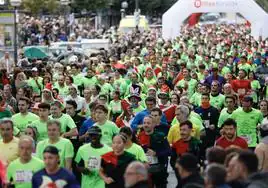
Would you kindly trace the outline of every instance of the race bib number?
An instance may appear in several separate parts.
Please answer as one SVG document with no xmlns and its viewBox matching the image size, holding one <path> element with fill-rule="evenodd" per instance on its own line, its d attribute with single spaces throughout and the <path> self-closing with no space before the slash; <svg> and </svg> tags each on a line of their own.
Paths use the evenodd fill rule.
<svg viewBox="0 0 268 188">
<path fill-rule="evenodd" d="M 18 170 L 17 172 L 16 170 L 15 176 L 16 182 L 23 183 L 30 183 L 32 179 L 33 174 L 32 171 L 28 170 Z"/>
<path fill-rule="evenodd" d="M 148 163 L 151 164 L 158 164 L 158 158 L 154 156 L 145 155 L 147 156 Z"/>
<path fill-rule="evenodd" d="M 209 120 L 204 120 L 204 124 L 206 128 L 209 128 L 210 122 Z"/>
<path fill-rule="evenodd" d="M 92 170 L 99 170 L 101 166 L 101 158 L 99 157 L 95 157 L 91 156 L 93 157 L 89 157 L 88 164 L 88 168 Z"/>
</svg>

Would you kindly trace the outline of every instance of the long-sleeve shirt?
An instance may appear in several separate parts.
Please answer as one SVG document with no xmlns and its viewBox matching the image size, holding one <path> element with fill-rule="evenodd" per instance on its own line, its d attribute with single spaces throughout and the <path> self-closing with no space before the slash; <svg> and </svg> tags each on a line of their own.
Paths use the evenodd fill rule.
<svg viewBox="0 0 268 188">
<path fill-rule="evenodd" d="M 138 113 L 137 114 L 134 118 L 131 124 L 131 128 L 134 130 L 137 130 L 138 126 L 139 125 L 143 124 L 143 121 L 144 117 L 148 116 L 149 114 L 150 116 L 150 111 L 149 111 L 146 109 Z M 161 124 L 163 124 L 167 125 L 167 120 L 165 115 L 163 114 L 162 114 L 161 118 L 160 122 L 161 120 Z"/>
</svg>

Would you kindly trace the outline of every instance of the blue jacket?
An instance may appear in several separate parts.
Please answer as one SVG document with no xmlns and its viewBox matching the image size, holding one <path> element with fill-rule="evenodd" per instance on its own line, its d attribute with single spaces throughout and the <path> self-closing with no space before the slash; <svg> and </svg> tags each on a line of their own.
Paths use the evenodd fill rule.
<svg viewBox="0 0 268 188">
<path fill-rule="evenodd" d="M 146 109 L 142 111 L 138 113 L 137 113 L 132 122 L 131 125 L 132 130 L 136 131 L 138 127 L 138 125 L 144 124 L 143 123 L 143 121 L 144 117 L 145 117 L 151 114 L 150 113 L 147 109 Z M 161 119 L 161 124 L 168 125 L 166 117 L 163 113 Z"/>
<path fill-rule="evenodd" d="M 88 130 L 89 128 L 93 126 L 95 122 L 94 122 L 92 118 L 88 118 L 88 119 L 84 121 L 79 131 L 79 135 L 81 136 L 85 134 Z"/>
</svg>

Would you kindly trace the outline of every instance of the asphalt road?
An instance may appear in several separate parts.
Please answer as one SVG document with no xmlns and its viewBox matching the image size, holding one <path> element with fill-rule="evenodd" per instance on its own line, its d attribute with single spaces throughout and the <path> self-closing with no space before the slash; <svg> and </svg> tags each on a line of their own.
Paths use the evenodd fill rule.
<svg viewBox="0 0 268 188">
<path fill-rule="evenodd" d="M 168 171 L 169 175 L 168 180 L 168 184 L 167 188 L 175 188 L 177 184 L 177 180 L 176 179 L 175 174 L 170 165 L 169 164 Z"/>
</svg>

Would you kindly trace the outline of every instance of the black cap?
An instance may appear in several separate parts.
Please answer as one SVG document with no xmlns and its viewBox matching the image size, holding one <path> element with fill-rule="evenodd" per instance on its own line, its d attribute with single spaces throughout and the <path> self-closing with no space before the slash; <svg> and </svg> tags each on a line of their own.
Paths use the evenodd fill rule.
<svg viewBox="0 0 268 188">
<path fill-rule="evenodd" d="M 44 153 L 49 153 L 55 155 L 59 155 L 59 150 L 54 146 L 47 146 L 43 152 Z"/>
<path fill-rule="evenodd" d="M 196 157 L 192 154 L 188 153 L 184 154 L 181 156 L 182 157 L 178 159 L 177 162 L 181 167 L 187 171 L 192 172 L 197 171 L 198 167 L 198 161 Z"/>
<path fill-rule="evenodd" d="M 244 102 L 249 102 L 253 103 L 253 98 L 250 96 L 245 96 L 243 99 Z"/>
<path fill-rule="evenodd" d="M 93 135 L 101 135 L 102 134 L 101 130 L 98 126 L 94 126 L 88 129 L 88 134 Z"/>
</svg>

